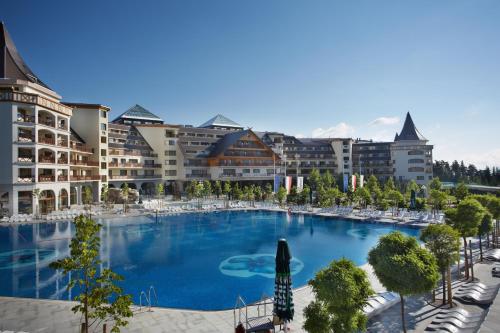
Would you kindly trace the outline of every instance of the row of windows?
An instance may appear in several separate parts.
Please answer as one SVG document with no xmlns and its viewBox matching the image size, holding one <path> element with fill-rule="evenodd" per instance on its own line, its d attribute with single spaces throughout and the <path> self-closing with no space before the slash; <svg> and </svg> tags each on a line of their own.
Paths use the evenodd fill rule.
<svg viewBox="0 0 500 333">
<path fill-rule="evenodd" d="M 165 156 L 176 156 L 176 151 L 174 150 L 169 150 L 164 152 Z"/>
</svg>

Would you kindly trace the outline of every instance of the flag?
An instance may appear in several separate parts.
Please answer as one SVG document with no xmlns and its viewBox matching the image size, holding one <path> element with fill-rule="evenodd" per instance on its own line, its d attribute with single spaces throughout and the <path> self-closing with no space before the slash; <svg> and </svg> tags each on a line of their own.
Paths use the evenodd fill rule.
<svg viewBox="0 0 500 333">
<path fill-rule="evenodd" d="M 352 175 L 352 188 L 353 192 L 356 191 L 356 175 Z"/>
<path fill-rule="evenodd" d="M 364 175 L 360 175 L 360 188 L 363 188 L 364 184 Z"/>
<path fill-rule="evenodd" d="M 292 177 L 290 176 L 286 176 L 285 181 L 285 187 L 288 195 L 289 193 L 290 195 L 290 192 L 292 184 Z"/>
<path fill-rule="evenodd" d="M 279 175 L 275 175 L 274 180 L 274 193 L 277 193 L 279 189 L 280 185 L 280 182 L 281 180 Z"/>
<path fill-rule="evenodd" d="M 344 174 L 343 181 L 343 191 L 346 192 L 347 192 L 348 188 L 348 175 L 346 174 Z"/>
<path fill-rule="evenodd" d="M 301 176 L 299 177 L 297 177 L 297 188 L 298 192 L 301 192 L 303 188 L 303 177 Z"/>
</svg>

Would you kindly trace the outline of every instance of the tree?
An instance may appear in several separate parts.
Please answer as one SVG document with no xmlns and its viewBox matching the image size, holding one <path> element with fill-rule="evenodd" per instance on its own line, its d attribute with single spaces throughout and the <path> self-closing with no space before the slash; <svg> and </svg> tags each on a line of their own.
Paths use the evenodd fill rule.
<svg viewBox="0 0 500 333">
<path fill-rule="evenodd" d="M 446 303 L 446 283 L 445 273 L 449 272 L 451 264 L 459 260 L 458 253 L 460 246 L 460 234 L 449 225 L 431 225 L 422 230 L 420 238 L 425 244 L 426 248 L 430 250 L 436 259 L 442 278 L 443 305 Z M 447 280 L 448 290 L 448 302 L 451 308 L 452 302 L 452 297 L 451 278 Z M 447 277 L 451 277 L 451 273 L 449 273 Z"/>
<path fill-rule="evenodd" d="M 322 175 L 321 180 L 322 183 L 327 189 L 335 185 L 335 179 L 328 170 Z"/>
<path fill-rule="evenodd" d="M 399 191 L 395 190 L 389 190 L 386 195 L 387 199 L 393 204 L 391 206 L 393 207 L 392 212 L 394 215 L 394 210 L 400 205 L 398 204 L 404 200 L 403 196 Z"/>
<path fill-rule="evenodd" d="M 273 188 L 271 184 L 269 183 L 267 183 L 265 187 L 265 196 L 266 200 L 272 200 L 273 196 Z"/>
<path fill-rule="evenodd" d="M 212 193 L 212 189 L 211 182 L 209 180 L 205 180 L 203 183 L 203 186 L 202 195 L 206 198 L 210 197 Z"/>
<path fill-rule="evenodd" d="M 241 200 L 243 195 L 243 194 L 239 186 L 239 184 L 240 183 L 236 182 L 233 187 L 232 190 L 232 195 L 233 199 L 237 200 Z"/>
<path fill-rule="evenodd" d="M 444 192 L 439 190 L 433 189 L 431 189 L 429 193 L 428 199 L 428 203 L 432 206 L 432 210 L 433 214 L 437 214 L 438 211 L 443 208 L 445 204 L 448 197 L 448 195 Z"/>
<path fill-rule="evenodd" d="M 459 202 L 467 197 L 469 192 L 468 193 L 468 189 L 464 182 L 460 182 L 457 186 L 455 190 L 455 196 Z"/>
<path fill-rule="evenodd" d="M 109 189 L 108 184 L 104 184 L 102 185 L 101 196 L 101 200 L 106 204 L 108 203 L 109 197 Z"/>
<path fill-rule="evenodd" d="M 186 192 L 188 196 L 188 199 L 191 199 L 195 197 L 196 185 L 197 187 L 198 182 L 194 180 L 193 180 L 187 185 L 186 190 Z"/>
<path fill-rule="evenodd" d="M 384 191 L 387 192 L 396 190 L 396 189 L 393 178 L 391 177 L 390 176 L 384 185 Z"/>
<path fill-rule="evenodd" d="M 301 204 L 305 204 L 309 203 L 310 197 L 310 188 L 308 185 L 304 185 L 304 186 L 303 190 L 299 193 L 300 199 L 299 199 Z"/>
<path fill-rule="evenodd" d="M 367 318 L 363 311 L 363 307 L 367 304 L 368 298 L 374 293 L 364 270 L 358 267 L 350 260 L 344 258 L 336 261 L 332 261 L 328 267 L 321 270 L 317 273 L 314 279 L 309 282 L 316 296 L 316 300 L 310 303 L 304 311 L 305 317 L 304 329 L 311 333 L 346 332 L 364 331 L 366 328 Z"/>
<path fill-rule="evenodd" d="M 263 196 L 263 192 L 261 186 L 255 186 L 254 191 L 255 200 L 260 201 L 261 201 Z"/>
<path fill-rule="evenodd" d="M 222 195 L 223 192 L 221 183 L 218 179 L 217 181 L 215 181 L 214 187 L 214 191 L 216 195 L 216 196 L 218 200 L 221 194 Z"/>
<path fill-rule="evenodd" d="M 287 202 L 296 204 L 297 202 L 298 204 L 298 194 L 297 187 L 293 185 L 290 191 L 290 192 L 287 197 Z"/>
<path fill-rule="evenodd" d="M 126 213 L 127 209 L 128 200 L 129 196 L 129 188 L 128 183 L 124 183 L 121 189 L 121 194 L 123 201 L 123 205 L 124 213 Z"/>
<path fill-rule="evenodd" d="M 34 199 L 35 210 L 34 212 L 36 217 L 40 216 L 39 215 L 39 200 L 41 196 L 41 190 L 37 188 L 32 190 L 32 196 Z"/>
<path fill-rule="evenodd" d="M 158 183 L 156 187 L 156 193 L 158 198 L 160 198 L 163 194 L 164 196 L 164 184 L 162 183 Z"/>
<path fill-rule="evenodd" d="M 318 187 L 321 182 L 321 177 L 319 171 L 316 169 L 312 169 L 312 170 L 308 178 L 309 186 L 311 187 L 312 191 L 317 191 L 318 189 Z"/>
<path fill-rule="evenodd" d="M 84 186 L 82 195 L 83 197 L 83 202 L 87 207 L 87 209 L 90 209 L 93 201 L 93 196 L 92 189 L 88 186 Z"/>
<path fill-rule="evenodd" d="M 287 195 L 287 193 L 286 189 L 282 186 L 280 186 L 278 191 L 277 194 L 277 198 L 280 205 L 283 205 Z"/>
<path fill-rule="evenodd" d="M 482 236 L 485 235 L 489 234 L 492 230 L 493 229 L 492 216 L 490 212 L 486 211 L 484 214 L 479 227 L 478 230 L 478 234 L 480 249 L 480 258 L 481 262 L 483 260 L 482 241 Z"/>
<path fill-rule="evenodd" d="M 88 333 L 92 325 L 109 317 L 115 321 L 111 332 L 119 332 L 121 327 L 129 323 L 124 319 L 133 316 L 131 309 L 132 299 L 130 295 L 124 295 L 122 289 L 114 283 L 123 280 L 123 277 L 108 269 L 101 270 L 99 256 L 100 243 L 99 232 L 102 226 L 89 218 L 82 215 L 74 219 L 76 232 L 70 243 L 70 256 L 51 263 L 50 268 L 61 270 L 64 275 L 72 274 L 67 290 L 76 287 L 82 292 L 73 300 L 80 302 L 71 309 L 75 313 L 80 312 L 84 318 L 84 332 Z"/>
<path fill-rule="evenodd" d="M 370 193 L 374 193 L 377 189 L 380 189 L 377 178 L 373 175 L 370 175 L 370 177 L 368 179 L 366 186 L 368 189 Z"/>
<path fill-rule="evenodd" d="M 464 252 L 465 278 L 469 279 L 469 266 L 467 252 L 467 244 L 466 237 L 475 237 L 478 233 L 478 229 L 484 214 L 484 209 L 478 201 L 472 198 L 467 198 L 459 203 L 456 208 L 446 209 L 445 216 L 446 223 L 450 225 L 459 232 L 463 239 L 464 245 Z"/>
<path fill-rule="evenodd" d="M 371 196 L 369 191 L 366 186 L 361 188 L 357 188 L 354 194 L 356 196 L 355 197 L 360 204 L 360 206 L 366 208 L 368 204 L 369 206 L 371 203 Z"/>
<path fill-rule="evenodd" d="M 368 256 L 368 260 L 380 282 L 385 286 L 387 290 L 399 293 L 401 300 L 401 312 L 403 331 L 406 333 L 406 328 L 404 312 L 404 296 L 418 294 L 432 290 L 434 288 L 439 277 L 436 260 L 432 254 L 427 249 L 420 247 L 417 241 L 414 237 L 405 236 L 400 231 L 395 231 L 381 237 L 376 247 L 371 249 Z"/>
<path fill-rule="evenodd" d="M 440 179 L 437 177 L 435 177 L 429 182 L 428 187 L 432 190 L 436 190 L 440 191 L 442 187 L 442 185 Z"/>
<path fill-rule="evenodd" d="M 225 181 L 224 184 L 223 188 L 223 192 L 226 196 L 229 201 L 229 197 L 232 191 L 231 185 L 229 181 Z"/>
</svg>

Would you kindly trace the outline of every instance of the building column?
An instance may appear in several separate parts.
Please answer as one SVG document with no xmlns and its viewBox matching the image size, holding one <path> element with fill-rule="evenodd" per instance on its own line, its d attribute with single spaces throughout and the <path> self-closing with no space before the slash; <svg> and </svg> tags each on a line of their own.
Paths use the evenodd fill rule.
<svg viewBox="0 0 500 333">
<path fill-rule="evenodd" d="M 80 185 L 76 186 L 75 185 L 76 193 L 76 198 L 77 200 L 76 204 L 78 205 L 82 205 L 82 186 Z"/>
</svg>

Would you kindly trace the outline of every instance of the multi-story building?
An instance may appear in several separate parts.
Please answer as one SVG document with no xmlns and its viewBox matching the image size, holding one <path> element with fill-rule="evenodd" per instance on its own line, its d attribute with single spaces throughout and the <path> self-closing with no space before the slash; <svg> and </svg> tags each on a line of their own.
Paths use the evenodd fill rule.
<svg viewBox="0 0 500 333">
<path fill-rule="evenodd" d="M 433 172 L 432 168 L 433 162 L 432 152 L 433 146 L 427 144 L 428 140 L 421 134 L 415 126 L 409 112 L 408 111 L 403 128 L 399 134 L 396 134 L 394 141 L 391 145 L 391 155 L 393 166 L 393 173 L 396 180 L 400 182 L 407 182 L 414 179 L 418 184 L 425 184 L 431 180 L 433 176 Z"/>
<path fill-rule="evenodd" d="M 0 161 L 0 208 L 11 214 L 34 212 L 37 207 L 42 214 L 83 202 L 83 193 L 90 188 L 94 201 L 99 201 L 103 185 L 122 187 L 125 183 L 145 194 L 153 193 L 157 184 L 164 183 L 168 193 L 181 193 L 189 181 L 220 180 L 259 183 L 273 182 L 275 175 L 298 177 L 307 177 L 314 168 L 322 173 L 329 171 L 332 175 L 357 173 L 376 176 L 384 182 L 391 176 L 402 183 L 413 179 L 422 185 L 432 178 L 432 145 L 419 133 L 408 113 L 401 133 L 396 135 L 394 142 L 377 142 L 347 138 L 298 138 L 277 132 L 255 132 L 219 114 L 197 127 L 167 124 L 158 116 L 138 105 L 131 107 L 113 120 L 109 121 L 110 108 L 100 104 L 61 102 L 61 97 L 34 74 L 22 59 L 4 26 L 0 23 L 0 121 L 3 127 L 0 137 L 5 158 Z"/>
</svg>

